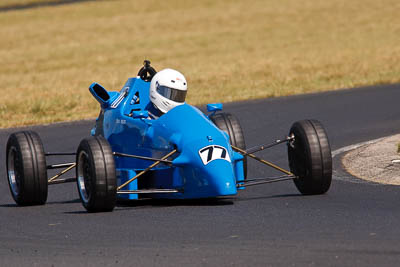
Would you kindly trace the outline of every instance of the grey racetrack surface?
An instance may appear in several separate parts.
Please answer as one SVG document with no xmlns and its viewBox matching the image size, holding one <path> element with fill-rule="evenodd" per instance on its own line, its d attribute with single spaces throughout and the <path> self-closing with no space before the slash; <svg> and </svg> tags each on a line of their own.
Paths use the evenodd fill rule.
<svg viewBox="0 0 400 267">
<path fill-rule="evenodd" d="M 334 159 L 335 174 L 332 186 L 328 194 L 320 196 L 301 196 L 291 181 L 253 187 L 239 193 L 237 197 L 221 201 L 143 201 L 128 203 L 120 203 L 112 213 L 87 214 L 79 201 L 75 184 L 50 186 L 48 202 L 45 206 L 17 207 L 12 200 L 6 181 L 5 158 L 5 146 L 9 134 L 17 129 L 0 130 L 0 167 L 3 178 L 0 182 L 0 266 L 97 266 L 101 265 L 140 266 L 400 266 L 400 188 L 363 182 L 351 177 L 340 168 L 340 155 Z M 225 104 L 225 110 L 234 114 L 240 119 L 248 147 L 285 136 L 294 121 L 306 118 L 314 118 L 323 122 L 329 135 L 333 150 L 352 144 L 400 132 L 400 86 L 393 85 L 298 96 Z M 46 151 L 75 151 L 81 139 L 88 135 L 94 121 L 79 122 L 32 127 L 42 137 Z M 285 146 L 259 154 L 276 163 L 287 166 Z M 249 160 L 249 177 L 259 177 L 273 173 L 267 168 Z"/>
</svg>

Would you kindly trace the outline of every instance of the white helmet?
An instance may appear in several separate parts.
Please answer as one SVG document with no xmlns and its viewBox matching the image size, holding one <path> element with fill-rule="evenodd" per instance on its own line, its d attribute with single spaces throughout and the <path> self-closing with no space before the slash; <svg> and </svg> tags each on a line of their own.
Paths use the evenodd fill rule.
<svg viewBox="0 0 400 267">
<path fill-rule="evenodd" d="M 150 99 L 152 102 L 161 112 L 166 113 L 173 108 L 180 105 L 184 104 L 187 92 L 187 83 L 185 77 L 179 72 L 175 70 L 171 69 L 164 69 L 155 74 L 151 81 L 150 88 Z"/>
</svg>

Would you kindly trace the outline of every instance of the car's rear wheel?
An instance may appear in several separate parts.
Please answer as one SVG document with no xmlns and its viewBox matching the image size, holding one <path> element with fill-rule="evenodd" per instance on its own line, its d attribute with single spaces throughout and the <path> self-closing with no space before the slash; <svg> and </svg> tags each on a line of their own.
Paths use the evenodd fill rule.
<svg viewBox="0 0 400 267">
<path fill-rule="evenodd" d="M 76 161 L 77 165 L 76 170 L 78 192 L 83 205 L 88 212 L 103 212 L 112 211 L 116 204 L 116 194 L 117 189 L 115 163 L 111 148 L 107 140 L 101 136 L 87 138 L 82 140 L 77 151 Z"/>
<path fill-rule="evenodd" d="M 47 171 L 45 155 L 43 145 L 38 134 L 32 131 L 22 131 L 11 134 L 7 142 L 6 155 L 8 184 L 13 198 L 18 205 L 44 205 L 47 199 L 48 190 Z"/>
<path fill-rule="evenodd" d="M 327 135 L 321 123 L 316 120 L 303 120 L 294 123 L 290 130 L 289 136 L 293 136 L 295 140 L 288 142 L 288 154 L 290 169 L 298 178 L 294 180 L 296 186 L 301 193 L 307 195 L 324 194 L 329 190 L 332 178 L 332 160 L 331 151 Z"/>
<path fill-rule="evenodd" d="M 230 138 L 230 144 L 239 148 L 246 151 L 246 146 L 242 128 L 238 119 L 233 115 L 229 113 L 224 113 L 220 112 L 222 113 L 217 113 L 211 116 L 210 117 L 211 121 L 221 130 L 227 132 Z M 243 160 L 243 164 L 244 176 L 246 180 L 247 174 L 247 157 L 245 156 Z"/>
</svg>

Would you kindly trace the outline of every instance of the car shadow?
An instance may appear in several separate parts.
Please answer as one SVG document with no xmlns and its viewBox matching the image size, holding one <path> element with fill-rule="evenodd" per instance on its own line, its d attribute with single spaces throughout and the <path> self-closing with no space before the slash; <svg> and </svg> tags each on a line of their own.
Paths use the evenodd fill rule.
<svg viewBox="0 0 400 267">
<path fill-rule="evenodd" d="M 46 205 L 62 204 L 68 204 L 81 203 L 81 200 L 78 198 L 76 199 L 64 201 L 55 201 L 47 202 Z"/>
<path fill-rule="evenodd" d="M 205 199 L 151 199 L 129 200 L 118 200 L 117 207 L 144 207 L 149 206 L 160 207 L 183 206 L 217 206 L 232 205 L 235 201 L 231 198 L 207 198 Z"/>
<path fill-rule="evenodd" d="M 251 197 L 239 197 L 235 199 L 235 202 L 254 201 L 255 200 L 270 199 L 287 198 L 291 198 L 304 197 L 304 195 L 300 194 L 280 194 L 278 195 L 263 196 Z"/>
<path fill-rule="evenodd" d="M 63 214 L 75 215 L 82 214 L 82 215 L 85 214 L 97 214 L 95 213 L 91 213 L 87 212 L 82 206 L 82 210 L 77 211 L 73 211 L 63 212 Z"/>
<path fill-rule="evenodd" d="M 270 199 L 285 198 L 290 198 L 305 197 L 301 194 L 281 194 L 277 195 L 263 196 L 252 197 L 248 197 L 220 198 L 192 199 L 152 199 L 126 200 L 118 200 L 117 203 L 116 208 L 123 210 L 129 208 L 136 208 L 140 207 L 144 208 L 153 207 L 162 207 L 185 206 L 221 206 L 232 205 L 236 202 L 241 202 Z M 63 201 L 57 201 L 47 202 L 46 205 L 73 204 L 81 203 L 81 200 L 78 198 L 73 200 Z M 87 214 L 88 212 L 84 210 L 64 212 L 64 214 Z M 12 208 L 19 207 L 17 204 L 1 204 L 0 208 Z"/>
<path fill-rule="evenodd" d="M 235 202 L 230 198 L 211 198 L 209 199 L 185 199 L 179 200 L 173 199 L 151 199 L 129 200 L 118 200 L 116 207 L 113 211 L 121 211 L 134 208 L 146 208 L 163 207 L 186 206 L 218 206 L 231 205 Z M 94 213 L 89 213 L 82 207 L 83 210 L 76 211 L 72 211 L 64 212 L 64 214 L 92 214 Z M 80 200 L 77 201 L 80 202 Z"/>
<path fill-rule="evenodd" d="M 18 205 L 16 204 L 2 204 L 1 206 L 0 204 L 0 208 L 7 208 L 14 207 L 18 207 Z"/>
<path fill-rule="evenodd" d="M 15 203 L 7 204 L 2 204 L 1 203 L 0 208 L 7 208 L 24 207 L 41 206 L 51 205 L 66 204 L 70 204 L 79 203 L 81 202 L 79 198 L 77 199 L 70 200 L 64 201 L 56 201 L 46 202 L 45 205 L 21 205 L 21 206 Z"/>
</svg>

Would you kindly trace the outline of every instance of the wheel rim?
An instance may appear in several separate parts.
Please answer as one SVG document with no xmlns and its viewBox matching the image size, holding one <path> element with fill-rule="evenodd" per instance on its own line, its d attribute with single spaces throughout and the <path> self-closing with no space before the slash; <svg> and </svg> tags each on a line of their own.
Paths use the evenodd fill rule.
<svg viewBox="0 0 400 267">
<path fill-rule="evenodd" d="M 14 196 L 18 196 L 20 191 L 21 181 L 21 175 L 19 171 L 21 167 L 21 159 L 15 147 L 11 147 L 8 153 L 7 170 L 8 168 L 8 179 L 9 183 L 12 193 Z"/>
<path fill-rule="evenodd" d="M 81 151 L 78 157 L 78 175 L 77 179 L 79 191 L 81 197 L 83 201 L 87 203 L 89 201 L 91 194 L 91 180 L 92 176 L 91 172 L 87 153 L 85 151 Z"/>
</svg>

